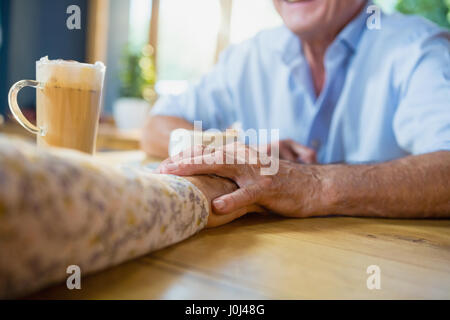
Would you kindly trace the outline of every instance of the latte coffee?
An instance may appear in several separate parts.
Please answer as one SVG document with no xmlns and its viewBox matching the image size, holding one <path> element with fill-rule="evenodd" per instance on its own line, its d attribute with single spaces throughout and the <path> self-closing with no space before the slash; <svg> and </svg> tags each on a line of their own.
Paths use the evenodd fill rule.
<svg viewBox="0 0 450 320">
<path fill-rule="evenodd" d="M 43 58 L 37 62 L 36 70 L 37 82 L 29 81 L 18 88 L 29 85 L 37 89 L 36 111 L 37 115 L 37 127 L 20 119 L 17 109 L 11 108 L 18 121 L 28 130 L 37 134 L 37 146 L 49 146 L 75 149 L 89 154 L 94 154 L 101 104 L 101 99 L 105 68 L 101 62 L 93 65 L 61 60 L 50 60 Z M 10 99 L 10 106 L 15 103 Z"/>
</svg>

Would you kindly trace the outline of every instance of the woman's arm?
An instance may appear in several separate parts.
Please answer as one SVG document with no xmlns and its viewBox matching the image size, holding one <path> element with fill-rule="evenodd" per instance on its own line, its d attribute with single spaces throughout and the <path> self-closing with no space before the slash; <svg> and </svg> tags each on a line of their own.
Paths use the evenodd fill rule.
<svg viewBox="0 0 450 320">
<path fill-rule="evenodd" d="M 157 175 L 145 170 L 129 168 L 122 170 L 97 164 L 91 157 L 75 152 L 54 150 L 50 151 L 40 150 L 22 141 L 9 139 L 0 136 L 0 298 L 9 298 L 23 295 L 67 278 L 66 270 L 69 265 L 79 265 L 83 275 L 112 266 L 186 239 L 206 226 L 208 222 L 213 226 L 230 221 L 244 213 L 239 213 L 219 221 L 209 214 L 211 198 L 236 190 L 235 184 L 221 178 L 195 177 L 187 179 L 165 175 Z"/>
</svg>

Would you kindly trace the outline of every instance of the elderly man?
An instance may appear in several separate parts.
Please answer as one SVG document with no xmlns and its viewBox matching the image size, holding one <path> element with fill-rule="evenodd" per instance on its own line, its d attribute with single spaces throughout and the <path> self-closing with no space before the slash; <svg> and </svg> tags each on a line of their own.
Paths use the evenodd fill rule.
<svg viewBox="0 0 450 320">
<path fill-rule="evenodd" d="M 202 120 L 204 128 L 226 128 L 236 121 L 242 122 L 243 129 L 280 129 L 280 170 L 273 176 L 260 176 L 258 164 L 213 164 L 207 159 L 225 151 L 217 150 L 211 155 L 193 154 L 192 158 L 201 157 L 203 161 L 167 161 L 160 167 L 160 172 L 180 175 L 213 174 L 234 180 L 240 189 L 213 200 L 215 212 L 224 214 L 255 205 L 285 216 L 304 217 L 335 214 L 405 218 L 410 217 L 437 217 L 450 216 L 450 38 L 449 33 L 418 17 L 398 15 L 381 15 L 381 28 L 372 30 L 367 27 L 371 3 L 363 0 L 274 0 L 275 7 L 285 23 L 284 27 L 262 32 L 252 39 L 225 52 L 214 69 L 183 95 L 163 98 L 158 102 L 146 127 L 142 143 L 145 150 L 152 155 L 166 156 L 170 132 L 177 128 L 192 128 L 194 120 Z"/>
</svg>

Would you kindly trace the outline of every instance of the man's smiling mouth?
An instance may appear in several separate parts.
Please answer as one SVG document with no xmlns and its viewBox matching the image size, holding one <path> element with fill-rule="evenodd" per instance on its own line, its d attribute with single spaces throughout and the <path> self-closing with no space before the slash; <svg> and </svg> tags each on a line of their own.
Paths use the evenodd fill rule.
<svg viewBox="0 0 450 320">
<path fill-rule="evenodd" d="M 310 2 L 315 0 L 283 0 L 284 2 L 293 3 L 306 2 Z"/>
</svg>

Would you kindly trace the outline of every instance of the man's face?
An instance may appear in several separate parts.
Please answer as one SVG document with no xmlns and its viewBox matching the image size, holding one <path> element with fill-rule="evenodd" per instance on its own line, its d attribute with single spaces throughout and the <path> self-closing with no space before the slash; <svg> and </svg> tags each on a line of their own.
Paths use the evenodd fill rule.
<svg viewBox="0 0 450 320">
<path fill-rule="evenodd" d="M 355 10 L 361 7 L 366 0 L 273 0 L 276 9 L 282 18 L 285 24 L 291 31 L 299 36 L 312 36 L 317 35 L 323 32 L 333 32 L 336 27 L 340 26 L 351 18 L 355 14 Z"/>
</svg>

